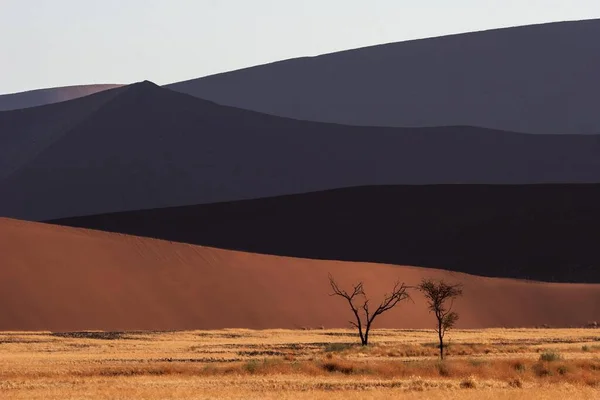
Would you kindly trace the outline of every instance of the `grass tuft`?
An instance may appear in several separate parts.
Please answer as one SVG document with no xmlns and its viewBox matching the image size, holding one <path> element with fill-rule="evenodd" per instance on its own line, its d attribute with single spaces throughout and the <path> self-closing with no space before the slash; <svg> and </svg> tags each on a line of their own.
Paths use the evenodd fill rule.
<svg viewBox="0 0 600 400">
<path fill-rule="evenodd" d="M 446 377 L 450 376 L 450 370 L 446 362 L 441 361 L 437 363 L 437 369 L 440 376 Z"/>
<path fill-rule="evenodd" d="M 540 355 L 540 361 L 551 362 L 558 361 L 562 359 L 561 355 L 559 353 L 553 352 L 545 352 Z"/>
<path fill-rule="evenodd" d="M 552 371 L 548 368 L 547 364 L 543 363 L 542 362 L 534 364 L 533 369 L 533 370 L 537 377 L 542 378 L 547 377 L 553 375 Z"/>
<path fill-rule="evenodd" d="M 563 365 L 562 365 L 557 368 L 557 373 L 558 371 L 559 375 L 564 375 L 568 373 L 569 372 L 569 368 L 567 366 Z"/>
<path fill-rule="evenodd" d="M 351 374 L 354 372 L 354 368 L 352 365 L 339 362 L 340 361 L 329 361 L 324 363 L 322 367 L 325 371 L 333 373 L 338 372 L 345 374 Z"/>
<path fill-rule="evenodd" d="M 464 389 L 474 389 L 478 386 L 477 385 L 475 381 L 472 377 L 467 377 L 469 378 L 463 379 L 460 383 L 460 387 Z"/>
<path fill-rule="evenodd" d="M 519 378 L 512 378 L 514 379 L 510 379 L 508 383 L 510 387 L 515 388 L 521 388 L 523 387 L 523 383 L 521 379 Z"/>
<path fill-rule="evenodd" d="M 525 363 L 522 361 L 517 361 L 513 363 L 513 367 L 516 371 L 521 372 L 525 372 L 527 368 L 526 367 Z"/>
</svg>

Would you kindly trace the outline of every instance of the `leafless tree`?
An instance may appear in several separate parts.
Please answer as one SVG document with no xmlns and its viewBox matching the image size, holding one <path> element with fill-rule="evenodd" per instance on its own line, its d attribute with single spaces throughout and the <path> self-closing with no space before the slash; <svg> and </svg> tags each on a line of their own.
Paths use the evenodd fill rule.
<svg viewBox="0 0 600 400">
<path fill-rule="evenodd" d="M 423 279 L 417 288 L 424 294 L 428 302 L 429 311 L 435 314 L 437 321 L 437 325 L 435 330 L 438 335 L 440 355 L 440 359 L 444 360 L 444 344 L 443 339 L 448 329 L 452 328 L 459 319 L 459 315 L 452 310 L 454 299 L 462 295 L 462 284 L 448 284 L 442 280 L 438 281 L 430 279 Z M 450 300 L 450 305 L 446 306 L 447 300 Z"/>
<path fill-rule="evenodd" d="M 383 300 L 375 310 L 372 312 L 369 306 L 369 301 L 364 291 L 363 282 L 354 285 L 352 291 L 348 292 L 340 288 L 330 273 L 329 273 L 329 279 L 333 292 L 329 295 L 343 297 L 348 303 L 354 315 L 356 322 L 350 321 L 351 325 L 357 328 L 361 341 L 361 345 L 366 346 L 368 343 L 370 330 L 376 317 L 396 306 L 399 302 L 411 298 L 407 292 L 407 286 L 403 283 L 396 282 L 391 293 L 385 295 Z"/>
</svg>

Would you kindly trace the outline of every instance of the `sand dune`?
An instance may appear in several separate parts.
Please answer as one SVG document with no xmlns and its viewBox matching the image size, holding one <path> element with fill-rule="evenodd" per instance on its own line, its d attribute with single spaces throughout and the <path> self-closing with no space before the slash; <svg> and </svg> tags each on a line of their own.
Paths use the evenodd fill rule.
<svg viewBox="0 0 600 400">
<path fill-rule="evenodd" d="M 581 325 L 592 319 L 600 319 L 600 285 L 547 284 L 501 279 L 486 278 L 419 268 L 309 260 L 250 254 L 129 236 L 5 219 L 0 219 L 0 309 L 0 330 L 157 329 L 181 329 L 234 327 L 257 328 L 289 328 L 304 326 L 346 327 L 349 316 L 343 301 L 328 296 L 327 272 L 332 272 L 343 285 L 363 278 L 367 290 L 374 298 L 383 294 L 397 278 L 414 285 L 423 276 L 442 277 L 465 285 L 465 297 L 455 304 L 461 315 L 460 327 L 527 326 L 546 324 L 556 326 Z M 415 296 L 415 304 L 406 304 L 379 319 L 378 327 L 429 327 L 431 320 L 420 297 Z"/>
<path fill-rule="evenodd" d="M 311 57 L 304 57 L 267 64 L 171 84 L 165 87 L 222 104 L 290 118 L 352 125 L 401 127 L 467 125 L 519 132 L 547 134 L 600 134 L 600 118 L 594 106 L 600 86 L 596 73 L 600 68 L 600 19 L 562 22 L 490 30 L 379 45 Z M 37 90 L 0 96 L 0 110 L 24 108 L 77 98 L 118 85 L 87 85 Z"/>
<path fill-rule="evenodd" d="M 40 153 L 67 134 L 71 130 L 120 93 L 121 89 L 106 90 L 74 100 L 43 106 L 4 112 L 0 112 L 0 180 L 8 176 L 34 159 Z"/>
<path fill-rule="evenodd" d="M 230 249 L 295 257 L 374 262 L 438 268 L 484 276 L 518 278 L 554 282 L 600 283 L 600 255 L 596 237 L 600 219 L 600 185 L 431 185 L 358 187 L 311 193 L 242 201 L 106 214 L 52 221 L 57 224 L 116 232 Z"/>
<path fill-rule="evenodd" d="M 94 84 L 92 85 L 86 85 L 59 87 L 27 91 L 23 92 L 0 95 L 0 111 L 21 109 L 66 101 L 90 95 L 99 92 L 122 86 L 117 84 Z"/>
<path fill-rule="evenodd" d="M 219 103 L 291 118 L 356 125 L 387 126 L 425 126 L 470 125 L 527 133 L 600 134 L 600 116 L 596 108 L 600 84 L 597 75 L 600 65 L 600 19 L 546 24 L 493 30 L 388 44 L 311 57 L 298 58 L 173 84 L 167 87 Z"/>
<path fill-rule="evenodd" d="M 148 81 L 96 94 L 92 96 L 38 108 L 0 113 L 0 140 L 7 143 L 0 152 L 5 174 L 0 176 L 0 193 L 11 193 L 0 197 L 0 216 L 31 220 L 40 220 L 111 212 L 247 199 L 362 185 L 468 183 L 549 183 L 600 182 L 600 139 L 593 135 L 528 135 L 470 127 L 447 127 L 414 129 L 358 127 L 293 120 L 219 105 L 159 87 Z M 84 102 L 94 104 L 73 112 L 67 110 Z M 111 98 L 96 104 L 97 97 Z M 61 112 L 46 112 L 59 107 Z"/>
</svg>

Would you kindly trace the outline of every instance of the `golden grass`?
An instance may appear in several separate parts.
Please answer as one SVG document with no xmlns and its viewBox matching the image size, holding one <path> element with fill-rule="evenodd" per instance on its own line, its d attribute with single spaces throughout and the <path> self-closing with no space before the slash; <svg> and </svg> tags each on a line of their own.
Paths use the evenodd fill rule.
<svg viewBox="0 0 600 400">
<path fill-rule="evenodd" d="M 377 330 L 372 332 L 372 345 L 366 347 L 356 346 L 357 339 L 351 330 L 252 330 L 232 329 L 215 331 L 52 334 L 48 332 L 0 332 L 0 398 L 30 399 L 223 398 L 349 398 L 374 399 L 400 395 L 404 398 L 435 398 L 464 399 L 508 398 L 546 399 L 568 396 L 572 398 L 597 398 L 600 391 L 600 331 L 591 329 L 511 329 L 463 330 L 451 332 L 447 361 L 437 361 L 433 332 L 425 330 Z"/>
</svg>

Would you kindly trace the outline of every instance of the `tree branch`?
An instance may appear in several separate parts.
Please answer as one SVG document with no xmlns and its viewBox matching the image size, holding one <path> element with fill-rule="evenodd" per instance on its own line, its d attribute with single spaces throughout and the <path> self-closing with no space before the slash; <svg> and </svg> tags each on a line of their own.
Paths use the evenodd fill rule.
<svg viewBox="0 0 600 400">
<path fill-rule="evenodd" d="M 329 276 L 330 285 L 333 291 L 330 296 L 336 295 L 346 299 L 352 312 L 356 318 L 356 322 L 349 321 L 351 325 L 358 329 L 362 345 L 368 344 L 369 331 L 374 320 L 377 316 L 393 308 L 401 301 L 410 298 L 407 292 L 407 287 L 404 283 L 400 284 L 397 280 L 390 295 L 384 295 L 384 299 L 371 315 L 369 300 L 366 296 L 364 289 L 363 282 L 354 285 L 351 293 L 341 289 L 330 273 Z M 360 306 L 355 305 L 354 300 L 360 296 L 364 296 L 364 300 Z M 365 330 L 363 333 L 363 322 L 359 310 L 361 308 L 367 321 L 364 322 Z"/>
</svg>

